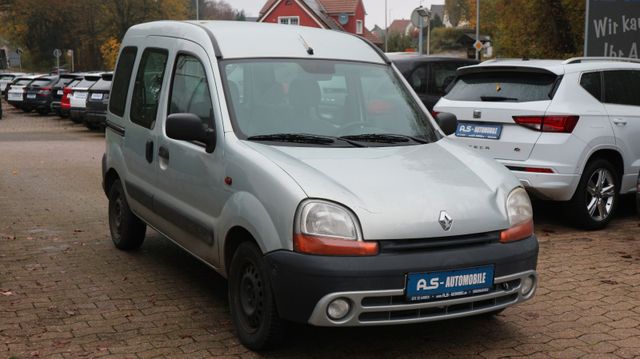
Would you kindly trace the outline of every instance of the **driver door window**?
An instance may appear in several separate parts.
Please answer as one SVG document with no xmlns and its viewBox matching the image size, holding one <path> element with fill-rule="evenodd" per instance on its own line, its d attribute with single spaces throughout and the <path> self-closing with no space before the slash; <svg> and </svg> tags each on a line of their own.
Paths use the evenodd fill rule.
<svg viewBox="0 0 640 359">
<path fill-rule="evenodd" d="M 189 113 L 196 114 L 201 120 L 205 127 L 213 128 L 213 109 L 209 87 L 205 70 L 201 62 L 195 56 L 184 54 L 180 54 L 177 58 L 173 77 L 169 105 L 169 114 L 178 113 Z"/>
</svg>

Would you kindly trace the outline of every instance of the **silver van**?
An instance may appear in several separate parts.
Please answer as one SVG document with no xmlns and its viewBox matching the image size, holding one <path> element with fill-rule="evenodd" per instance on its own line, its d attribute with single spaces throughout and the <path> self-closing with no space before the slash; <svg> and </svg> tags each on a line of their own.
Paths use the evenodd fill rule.
<svg viewBox="0 0 640 359">
<path fill-rule="evenodd" d="M 531 298 L 536 290 L 538 243 L 534 235 L 530 199 L 515 177 L 503 166 L 448 139 L 442 129 L 455 131 L 455 119 L 441 114 L 437 124 L 388 58 L 364 39 L 346 33 L 294 26 L 237 22 L 160 22 L 137 25 L 129 29 L 123 40 L 113 80 L 107 116 L 106 153 L 103 159 L 103 186 L 109 200 L 109 223 L 114 246 L 127 251 L 140 247 L 149 225 L 228 279 L 231 316 L 241 343 L 254 350 L 277 344 L 288 321 L 335 327 L 404 324 L 496 313 L 509 306 Z"/>
</svg>

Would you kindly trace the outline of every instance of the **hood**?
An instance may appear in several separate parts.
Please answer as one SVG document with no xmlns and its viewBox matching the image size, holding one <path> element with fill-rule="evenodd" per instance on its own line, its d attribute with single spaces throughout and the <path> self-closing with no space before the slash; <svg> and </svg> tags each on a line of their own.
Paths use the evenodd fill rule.
<svg viewBox="0 0 640 359">
<path fill-rule="evenodd" d="M 505 208 L 506 198 L 511 190 L 519 185 L 517 179 L 503 166 L 484 156 L 467 150 L 447 139 L 443 139 L 435 143 L 425 145 L 363 148 L 333 148 L 274 146 L 251 142 L 244 142 L 272 161 L 290 175 L 300 186 L 309 198 L 325 199 L 343 204 L 355 212 L 361 224 L 364 238 L 374 240 L 442 237 L 487 232 L 508 228 L 509 224 Z M 450 230 L 445 231 L 438 221 L 441 211 L 445 211 L 454 219 Z"/>
</svg>

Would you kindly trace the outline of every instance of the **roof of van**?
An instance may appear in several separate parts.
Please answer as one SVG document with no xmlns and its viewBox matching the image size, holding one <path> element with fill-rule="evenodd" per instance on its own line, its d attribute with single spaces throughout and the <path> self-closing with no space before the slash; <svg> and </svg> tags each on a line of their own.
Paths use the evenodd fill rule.
<svg viewBox="0 0 640 359">
<path fill-rule="evenodd" d="M 134 37 L 159 36 L 167 36 L 187 39 L 200 43 L 211 42 L 216 52 L 216 57 L 227 59 L 254 58 L 298 58 L 347 60 L 377 63 L 386 63 L 386 57 L 377 48 L 358 36 L 339 31 L 318 29 L 310 27 L 236 21 L 158 21 L 133 26 L 128 30 L 122 45 L 130 45 L 135 43 Z"/>
</svg>

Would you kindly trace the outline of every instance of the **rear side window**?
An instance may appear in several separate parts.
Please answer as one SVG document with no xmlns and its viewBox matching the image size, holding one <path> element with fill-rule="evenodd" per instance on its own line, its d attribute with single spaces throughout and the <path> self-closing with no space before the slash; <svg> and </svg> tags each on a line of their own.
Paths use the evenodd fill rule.
<svg viewBox="0 0 640 359">
<path fill-rule="evenodd" d="M 124 114 L 127 95 L 131 76 L 137 52 L 137 47 L 125 47 L 122 51 L 116 69 L 113 85 L 114 90 L 109 103 L 109 111 L 118 116 L 123 116 Z"/>
<path fill-rule="evenodd" d="M 605 103 L 625 105 L 640 106 L 640 78 L 640 71 L 626 70 L 620 70 L 616 71 L 604 71 L 605 91 Z"/>
<path fill-rule="evenodd" d="M 469 74 L 461 76 L 449 92 L 445 97 L 450 100 L 463 101 L 495 101 L 520 102 L 541 101 L 550 100 L 553 96 L 555 84 L 557 76 L 551 73 L 529 72 L 507 72 L 509 71 L 495 72 L 486 72 Z"/>
<path fill-rule="evenodd" d="M 602 98 L 602 91 L 601 72 L 592 72 L 590 73 L 584 73 L 581 77 L 580 81 L 580 85 L 588 92 L 600 102 Z"/>
<path fill-rule="evenodd" d="M 178 56 L 175 67 L 171 91 L 169 113 L 190 113 L 198 115 L 206 127 L 213 127 L 211 116 L 213 111 L 210 92 L 205 70 L 201 62 L 196 58 L 190 55 L 182 54 Z"/>
<path fill-rule="evenodd" d="M 161 92 L 168 54 L 167 50 L 149 48 L 144 51 L 140 63 L 136 77 L 131 103 L 130 117 L 131 121 L 141 126 L 151 129 L 154 125 L 157 113 L 159 97 Z"/>
</svg>

